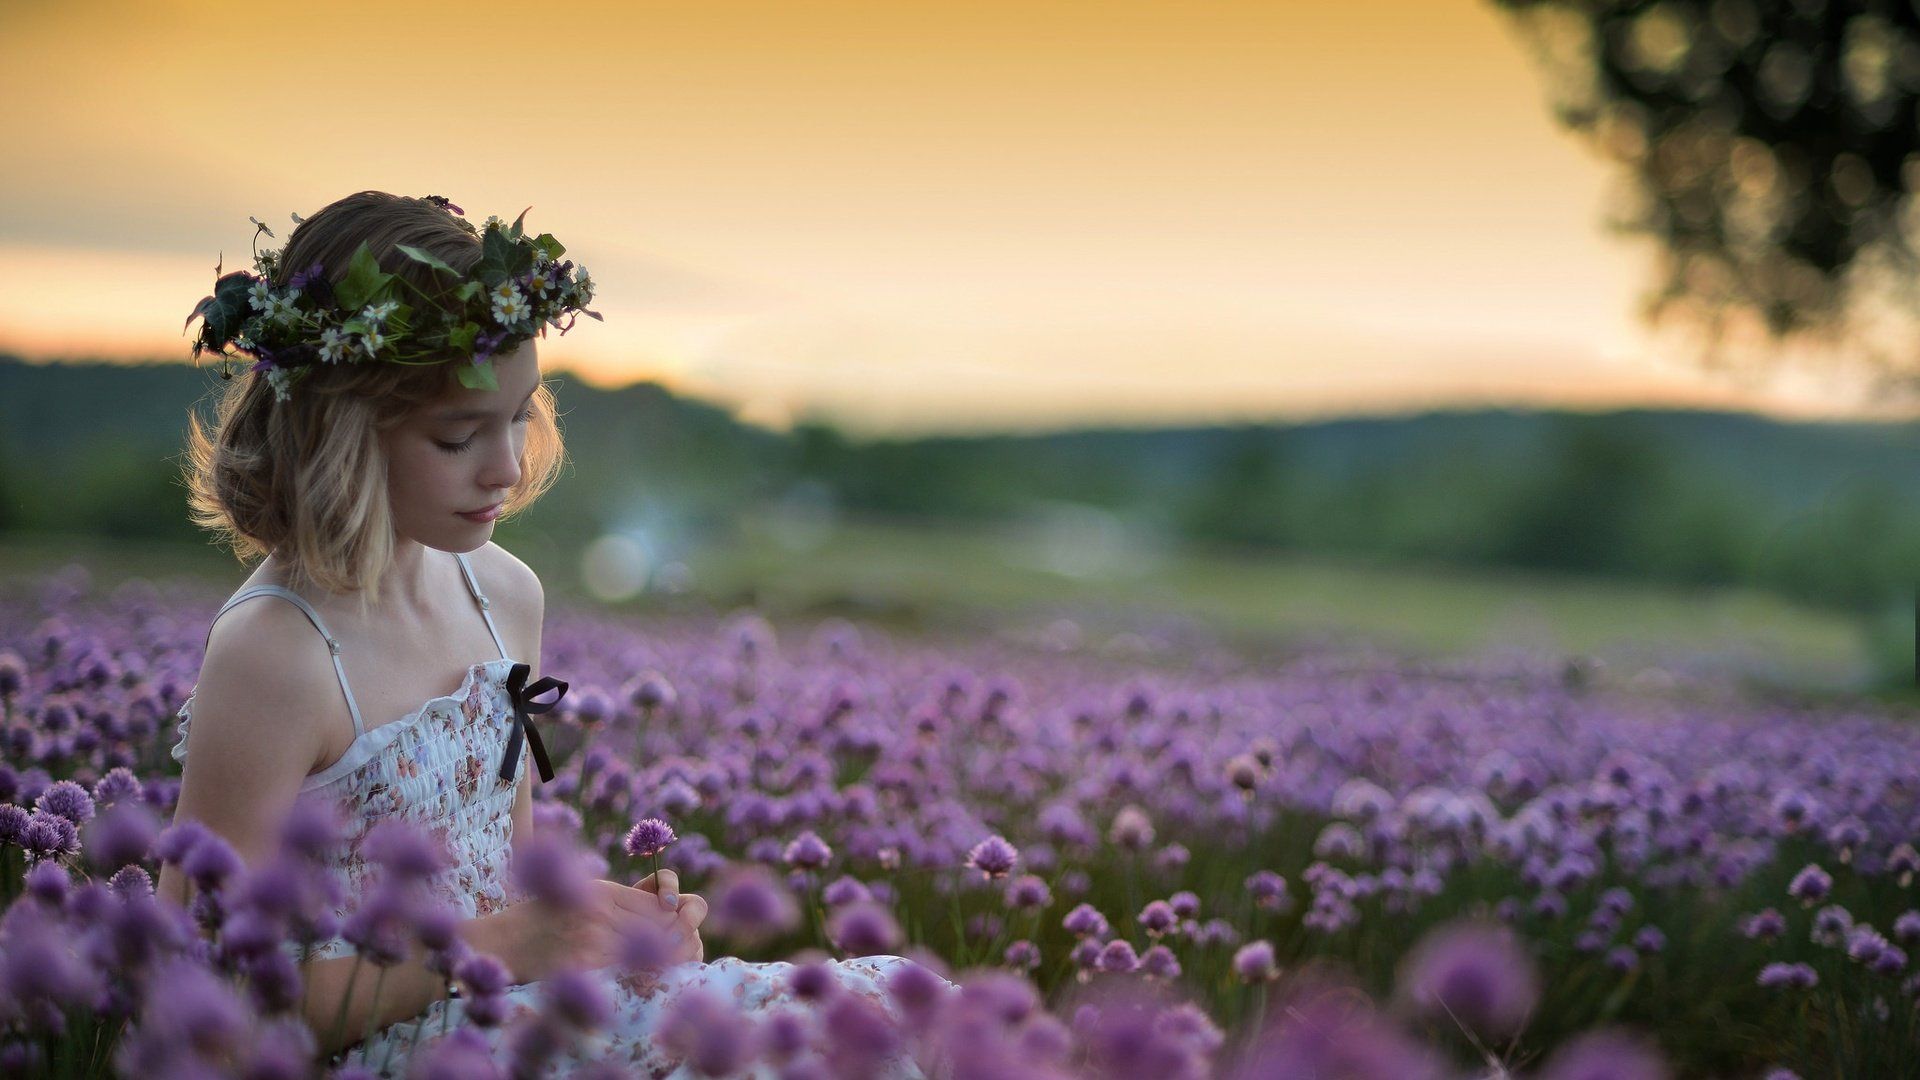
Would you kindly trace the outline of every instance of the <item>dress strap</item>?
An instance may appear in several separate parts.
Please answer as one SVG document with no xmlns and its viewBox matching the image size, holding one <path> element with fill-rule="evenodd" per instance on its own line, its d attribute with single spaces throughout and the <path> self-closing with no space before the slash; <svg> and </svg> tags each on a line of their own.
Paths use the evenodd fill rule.
<svg viewBox="0 0 1920 1080">
<path fill-rule="evenodd" d="M 228 610 L 239 603 L 258 595 L 273 595 L 282 597 L 296 604 L 305 614 L 322 635 L 328 646 L 335 671 L 350 710 L 356 738 L 365 732 L 362 717 L 346 679 L 340 658 L 340 643 L 330 633 L 310 603 L 292 591 L 278 585 L 262 584 L 249 587 L 236 594 L 225 603 L 215 617 L 215 621 Z M 209 645 L 212 629 L 210 623 L 207 639 Z"/>
<path fill-rule="evenodd" d="M 459 562 L 469 588 L 477 602 L 502 659 L 509 658 L 490 614 L 490 600 L 481 590 L 469 562 L 464 553 L 456 553 L 456 557 Z"/>
</svg>

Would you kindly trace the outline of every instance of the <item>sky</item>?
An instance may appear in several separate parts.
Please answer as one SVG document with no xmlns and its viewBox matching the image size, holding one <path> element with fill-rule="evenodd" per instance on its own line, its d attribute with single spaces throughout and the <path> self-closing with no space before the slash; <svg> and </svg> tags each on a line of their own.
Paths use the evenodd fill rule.
<svg viewBox="0 0 1920 1080">
<path fill-rule="evenodd" d="M 1483 0 L 855 3 L 288 4 L 215 0 L 1 2 L 0 350 L 33 358 L 189 359 L 181 320 L 212 283 L 214 266 L 248 267 L 254 215 L 276 229 L 358 189 L 450 196 L 476 222 L 493 213 L 555 234 L 594 275 L 605 320 L 541 342 L 542 364 L 606 387 L 649 378 L 775 427 L 813 416 L 873 434 L 1241 421 L 1493 404 L 1590 408 L 1637 405 L 1739 408 L 1796 417 L 1864 415 L 1865 397 L 1841 378 L 1732 376 L 1705 370 L 1635 316 L 1654 263 L 1647 243 L 1603 230 L 1610 168 L 1550 118 L 1540 70 L 1507 17 Z"/>
</svg>

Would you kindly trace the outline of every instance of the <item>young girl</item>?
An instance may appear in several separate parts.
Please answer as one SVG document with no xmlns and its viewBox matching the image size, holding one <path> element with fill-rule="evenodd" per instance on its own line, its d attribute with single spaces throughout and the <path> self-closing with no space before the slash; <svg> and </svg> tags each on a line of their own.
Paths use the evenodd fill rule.
<svg viewBox="0 0 1920 1080">
<path fill-rule="evenodd" d="M 512 846 L 529 835 L 533 779 L 547 764 L 516 723 L 514 695 L 540 682 L 543 587 L 525 564 L 489 540 L 495 519 L 528 507 L 551 483 L 563 457 L 552 394 L 542 383 L 533 334 L 587 308 L 593 284 L 549 235 L 531 238 L 490 218 L 482 235 L 443 197 L 408 198 L 367 191 L 339 200 L 298 225 L 283 251 L 256 257 L 260 275 L 228 274 L 194 313 L 206 320 L 194 352 L 231 345 L 257 362 L 225 392 L 212 435 L 192 424 L 189 479 L 194 517 L 260 564 L 214 619 L 197 685 L 181 709 L 175 757 L 185 763 L 175 821 L 196 820 L 223 836 L 250 866 L 272 850 L 276 825 L 297 799 L 332 799 L 346 814 L 348 840 L 336 867 L 356 894 L 369 874 L 358 846 L 375 820 L 403 819 L 446 839 L 453 862 L 430 886 L 466 918 L 457 931 L 473 949 L 499 957 L 512 972 L 511 1002 L 532 1007 L 543 976 L 568 967 L 602 976 L 617 1005 L 611 1028 L 553 1065 L 561 1076 L 591 1060 L 640 1075 L 667 1076 L 676 1063 L 650 1036 L 675 993 L 700 986 L 750 1010 L 792 1005 L 785 963 L 706 962 L 698 931 L 708 907 L 665 870 L 634 887 L 599 880 L 583 913 L 565 917 L 510 893 Z M 418 953 L 384 973 L 375 1007 L 369 978 L 349 989 L 354 946 L 335 938 L 311 953 L 304 1009 L 324 1055 L 350 1047 L 371 1022 L 365 1062 L 393 1076 L 465 1009 Z M 621 933 L 636 919 L 679 934 L 677 962 L 638 982 L 611 977 Z M 885 978 L 906 960 L 883 955 L 829 965 L 842 987 L 888 1008 Z M 185 880 L 167 866 L 159 893 L 184 903 Z M 326 1044 L 338 1026 L 345 1046 Z"/>
</svg>

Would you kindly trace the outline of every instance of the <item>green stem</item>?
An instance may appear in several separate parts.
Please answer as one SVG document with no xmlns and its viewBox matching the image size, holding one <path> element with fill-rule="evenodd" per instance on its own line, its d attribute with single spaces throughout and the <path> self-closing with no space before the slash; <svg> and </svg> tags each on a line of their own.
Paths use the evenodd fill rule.
<svg viewBox="0 0 1920 1080">
<path fill-rule="evenodd" d="M 363 1031 L 362 1044 L 362 1058 L 364 1064 L 372 1064 L 367 1056 L 367 1047 L 373 1037 L 379 1029 L 379 1004 L 384 981 L 389 969 L 387 965 L 379 965 L 366 1024 Z M 389 1056 L 391 1052 L 391 1040 L 389 1040 Z"/>
<path fill-rule="evenodd" d="M 330 1037 L 330 1045 L 337 1045 L 344 1035 L 350 999 L 364 961 L 364 955 L 356 953 L 355 962 L 350 970 L 348 982 L 336 1011 L 336 1015 Z"/>
</svg>

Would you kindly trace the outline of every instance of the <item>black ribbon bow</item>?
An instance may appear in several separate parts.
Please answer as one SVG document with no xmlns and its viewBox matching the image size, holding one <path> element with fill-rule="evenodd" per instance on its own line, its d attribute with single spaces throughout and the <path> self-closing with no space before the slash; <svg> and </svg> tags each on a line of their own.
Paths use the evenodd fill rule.
<svg viewBox="0 0 1920 1080">
<path fill-rule="evenodd" d="M 527 663 L 514 663 L 509 671 L 505 684 L 515 713 L 507 747 L 498 774 L 502 780 L 513 781 L 524 733 L 542 781 L 547 783 L 553 779 L 553 770 L 539 734 L 531 721 L 531 716 L 545 713 L 556 707 L 567 691 L 568 683 L 549 677 L 543 677 L 529 687 L 525 685 L 531 669 Z M 559 691 L 550 702 L 538 702 L 531 699 L 549 690 Z"/>
</svg>

